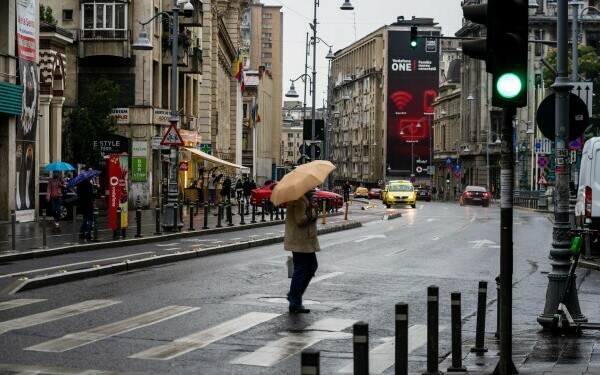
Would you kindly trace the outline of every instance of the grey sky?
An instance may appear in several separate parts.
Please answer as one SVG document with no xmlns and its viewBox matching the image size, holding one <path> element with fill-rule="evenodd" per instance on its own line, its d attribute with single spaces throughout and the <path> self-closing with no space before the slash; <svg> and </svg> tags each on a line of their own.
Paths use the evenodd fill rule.
<svg viewBox="0 0 600 375">
<path fill-rule="evenodd" d="M 348 45 L 384 25 L 393 23 L 399 15 L 409 19 L 413 16 L 433 18 L 442 28 L 442 34 L 452 36 L 460 28 L 462 17 L 461 0 L 351 0 L 354 11 L 340 11 L 343 0 L 320 0 L 320 5 L 317 9 L 317 36 L 332 46 L 334 52 Z M 290 79 L 295 79 L 304 73 L 304 67 L 307 31 L 312 37 L 312 31 L 309 26 L 314 17 L 314 0 L 261 0 L 265 5 L 280 5 L 284 14 L 283 49 L 283 87 L 284 95 L 290 87 Z M 321 42 L 317 46 L 317 107 L 321 107 L 325 96 L 328 64 L 325 58 L 329 48 Z M 299 79 L 296 83 L 296 89 L 300 95 L 299 101 L 303 99 L 304 84 Z M 308 75 L 312 74 L 312 45 L 308 62 Z M 311 106 L 311 97 L 307 95 L 307 106 Z M 295 100 L 284 96 L 283 100 Z M 307 82 L 307 89 L 310 95 L 310 88 Z"/>
</svg>

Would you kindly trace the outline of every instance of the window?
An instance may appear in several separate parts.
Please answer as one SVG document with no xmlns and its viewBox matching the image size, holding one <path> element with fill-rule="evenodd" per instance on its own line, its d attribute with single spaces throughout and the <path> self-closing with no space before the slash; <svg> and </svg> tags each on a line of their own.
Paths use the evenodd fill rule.
<svg viewBox="0 0 600 375">
<path fill-rule="evenodd" d="M 266 67 L 264 68 L 270 68 L 272 67 L 272 63 L 270 62 L 263 62 L 262 65 Z"/>
<path fill-rule="evenodd" d="M 93 3 L 83 4 L 83 29 L 113 29 L 124 30 L 127 26 L 126 22 L 127 16 L 126 4 L 122 3 L 118 3 Z"/>
<path fill-rule="evenodd" d="M 287 147 L 292 148 L 293 146 L 293 142 L 288 142 Z"/>
<path fill-rule="evenodd" d="M 272 53 L 268 52 L 262 52 L 261 55 L 262 58 L 272 58 Z"/>
<path fill-rule="evenodd" d="M 263 38 L 271 39 L 272 37 L 272 33 L 262 33 L 261 36 Z"/>
<path fill-rule="evenodd" d="M 64 21 L 72 21 L 73 19 L 73 10 L 71 9 L 63 9 L 62 13 L 62 17 Z"/>
<path fill-rule="evenodd" d="M 265 42 L 260 45 L 264 48 L 272 48 L 272 43 L 270 42 Z"/>
<path fill-rule="evenodd" d="M 288 139 L 293 139 L 294 134 L 290 133 L 288 133 Z"/>
<path fill-rule="evenodd" d="M 267 29 L 272 29 L 272 24 L 268 23 L 264 23 L 262 26 L 262 28 Z"/>
<path fill-rule="evenodd" d="M 272 19 L 272 13 L 263 13 L 262 16 L 263 19 Z"/>
</svg>

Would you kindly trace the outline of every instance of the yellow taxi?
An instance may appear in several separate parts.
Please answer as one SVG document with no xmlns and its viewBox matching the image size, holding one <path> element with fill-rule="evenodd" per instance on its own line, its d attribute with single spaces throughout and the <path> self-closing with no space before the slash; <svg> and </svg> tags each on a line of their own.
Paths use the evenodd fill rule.
<svg viewBox="0 0 600 375">
<path fill-rule="evenodd" d="M 388 209 L 393 205 L 409 205 L 414 209 L 416 206 L 417 195 L 413 185 L 409 180 L 394 180 L 389 182 L 381 193 L 381 199 Z"/>
<path fill-rule="evenodd" d="M 354 193 L 354 198 L 368 198 L 368 192 L 369 194 L 368 188 L 360 186 L 362 187 L 358 187 Z"/>
</svg>

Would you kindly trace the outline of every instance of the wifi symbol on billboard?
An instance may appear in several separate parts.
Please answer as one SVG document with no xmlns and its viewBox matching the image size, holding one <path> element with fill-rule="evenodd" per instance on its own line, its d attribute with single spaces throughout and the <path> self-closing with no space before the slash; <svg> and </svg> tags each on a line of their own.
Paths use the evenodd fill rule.
<svg viewBox="0 0 600 375">
<path fill-rule="evenodd" d="M 397 91 L 390 95 L 391 100 L 395 103 L 398 109 L 403 110 L 407 104 L 411 101 L 413 97 L 410 93 L 402 91 Z"/>
</svg>

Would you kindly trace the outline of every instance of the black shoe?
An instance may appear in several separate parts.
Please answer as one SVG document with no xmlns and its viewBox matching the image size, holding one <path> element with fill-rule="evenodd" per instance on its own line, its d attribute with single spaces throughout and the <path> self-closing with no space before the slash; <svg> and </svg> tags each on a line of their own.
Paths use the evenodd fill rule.
<svg viewBox="0 0 600 375">
<path fill-rule="evenodd" d="M 296 314 L 301 313 L 310 313 L 310 309 L 308 309 L 303 306 L 298 306 L 300 307 L 289 307 L 289 312 L 292 313 Z"/>
</svg>

